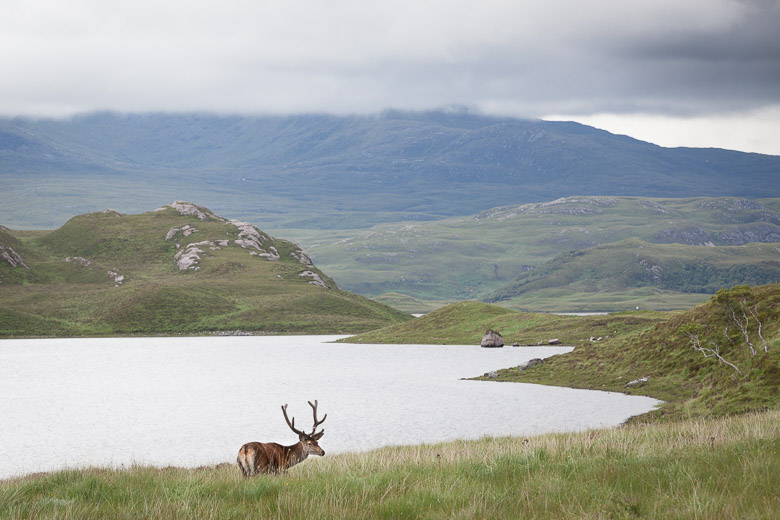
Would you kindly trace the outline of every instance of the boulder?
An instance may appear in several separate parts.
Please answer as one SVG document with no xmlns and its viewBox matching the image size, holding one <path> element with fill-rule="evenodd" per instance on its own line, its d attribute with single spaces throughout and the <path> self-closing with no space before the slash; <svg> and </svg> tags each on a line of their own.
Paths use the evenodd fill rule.
<svg viewBox="0 0 780 520">
<path fill-rule="evenodd" d="M 543 360 L 539 358 L 535 358 L 530 360 L 525 363 L 518 365 L 518 370 L 521 371 L 526 370 L 543 363 Z"/>
<path fill-rule="evenodd" d="M 641 377 L 641 378 L 628 382 L 625 386 L 626 388 L 635 387 L 640 387 L 644 385 L 649 379 L 649 377 Z"/>
<path fill-rule="evenodd" d="M 481 341 L 481 347 L 486 348 L 495 348 L 504 346 L 504 339 L 498 331 L 488 330 L 483 337 Z"/>
<path fill-rule="evenodd" d="M 561 344 L 561 343 L 560 339 L 556 338 L 552 338 L 554 339 L 549 339 L 547 343 L 549 344 L 547 345 L 557 345 Z"/>
</svg>

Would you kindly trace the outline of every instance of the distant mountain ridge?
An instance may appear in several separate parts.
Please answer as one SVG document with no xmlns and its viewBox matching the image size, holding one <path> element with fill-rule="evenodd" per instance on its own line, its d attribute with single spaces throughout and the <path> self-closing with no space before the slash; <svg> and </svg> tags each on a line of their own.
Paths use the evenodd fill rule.
<svg viewBox="0 0 780 520">
<path fill-rule="evenodd" d="M 351 228 L 389 221 L 424 220 L 474 213 L 501 205 L 543 201 L 571 195 L 624 195 L 666 197 L 711 196 L 780 197 L 780 157 L 717 149 L 665 148 L 575 123 L 491 117 L 466 113 L 389 111 L 375 116 L 298 115 L 294 116 L 222 116 L 202 114 L 133 114 L 95 113 L 61 120 L 0 118 L 0 180 L 27 192 L 27 206 L 15 206 L 12 193 L 0 219 L 13 228 L 26 213 L 25 226 L 39 227 L 45 219 L 30 210 L 39 203 L 44 214 L 59 189 L 58 205 L 71 206 L 71 213 L 112 206 L 117 197 L 125 201 L 124 212 L 148 207 L 156 197 L 197 199 L 220 212 L 228 207 L 244 220 L 273 223 L 273 227 Z M 79 186 L 79 193 L 70 194 L 64 186 Z M 111 193 L 102 184 L 111 184 Z"/>
</svg>

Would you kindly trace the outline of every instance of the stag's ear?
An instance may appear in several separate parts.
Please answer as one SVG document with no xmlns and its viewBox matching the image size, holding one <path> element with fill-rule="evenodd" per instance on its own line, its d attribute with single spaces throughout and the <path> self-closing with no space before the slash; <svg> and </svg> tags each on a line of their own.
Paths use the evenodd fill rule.
<svg viewBox="0 0 780 520">
<path fill-rule="evenodd" d="M 322 431 L 312 436 L 312 440 L 313 438 L 316 442 L 317 441 L 324 435 L 324 430 L 322 430 Z"/>
</svg>

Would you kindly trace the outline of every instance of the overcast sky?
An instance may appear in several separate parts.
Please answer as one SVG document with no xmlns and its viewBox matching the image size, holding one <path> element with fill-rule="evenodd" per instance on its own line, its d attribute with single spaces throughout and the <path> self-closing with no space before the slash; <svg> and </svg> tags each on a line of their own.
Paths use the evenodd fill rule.
<svg viewBox="0 0 780 520">
<path fill-rule="evenodd" d="M 460 104 L 488 114 L 575 120 L 667 146 L 715 146 L 780 155 L 780 0 L 202 0 L 0 0 L 0 115 L 60 116 L 95 110 L 140 111 L 199 111 L 241 113 L 327 112 L 341 114 L 378 112 L 387 108 L 427 109 Z"/>
</svg>

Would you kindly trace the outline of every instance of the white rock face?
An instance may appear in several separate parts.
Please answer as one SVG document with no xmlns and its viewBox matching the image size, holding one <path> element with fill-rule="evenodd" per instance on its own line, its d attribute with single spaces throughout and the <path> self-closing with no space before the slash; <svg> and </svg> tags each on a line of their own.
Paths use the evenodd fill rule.
<svg viewBox="0 0 780 520">
<path fill-rule="evenodd" d="M 249 254 L 251 255 L 264 257 L 272 261 L 280 260 L 280 256 L 277 250 L 274 246 L 269 246 L 267 249 L 262 246 L 269 238 L 252 225 L 248 223 L 236 220 L 230 220 L 229 223 L 235 226 L 239 230 L 238 239 L 234 240 L 234 243 L 246 249 L 256 249 Z"/>
<path fill-rule="evenodd" d="M 302 277 L 310 277 L 314 279 L 308 283 L 310 283 L 324 288 L 329 289 L 328 285 L 325 282 L 318 274 L 311 271 L 307 270 L 297 274 Z"/>
<path fill-rule="evenodd" d="M 290 255 L 301 263 L 310 267 L 314 265 L 311 260 L 305 252 L 301 249 L 297 249 L 297 250 L 290 253 Z"/>
<path fill-rule="evenodd" d="M 9 246 L 0 246 L 0 258 L 8 262 L 11 266 L 15 267 L 20 266 L 25 268 L 29 270 L 29 266 L 25 263 L 21 256 L 17 253 Z"/>
<path fill-rule="evenodd" d="M 204 250 L 200 247 L 215 247 L 215 243 L 211 241 L 202 241 L 189 244 L 175 254 L 174 258 L 180 271 L 188 269 L 195 270 L 199 269 L 198 263 L 201 259 L 200 255 L 204 253 Z"/>
<path fill-rule="evenodd" d="M 90 267 L 94 264 L 93 263 L 92 261 L 82 257 L 67 257 L 64 261 L 71 263 L 77 263 L 82 266 L 86 267 Z"/>
<path fill-rule="evenodd" d="M 211 220 L 211 219 L 224 222 L 226 220 L 201 207 L 194 204 L 182 201 L 175 201 L 168 205 L 184 216 L 194 216 L 202 221 Z"/>
<path fill-rule="evenodd" d="M 171 228 L 166 235 L 165 241 L 167 241 L 174 237 L 178 233 L 182 231 L 183 237 L 187 237 L 197 231 L 197 229 L 192 227 L 188 224 L 180 228 Z"/>
<path fill-rule="evenodd" d="M 125 276 L 120 274 L 117 270 L 108 270 L 107 273 L 109 277 L 110 278 L 118 285 L 122 284 L 125 279 Z"/>
</svg>

